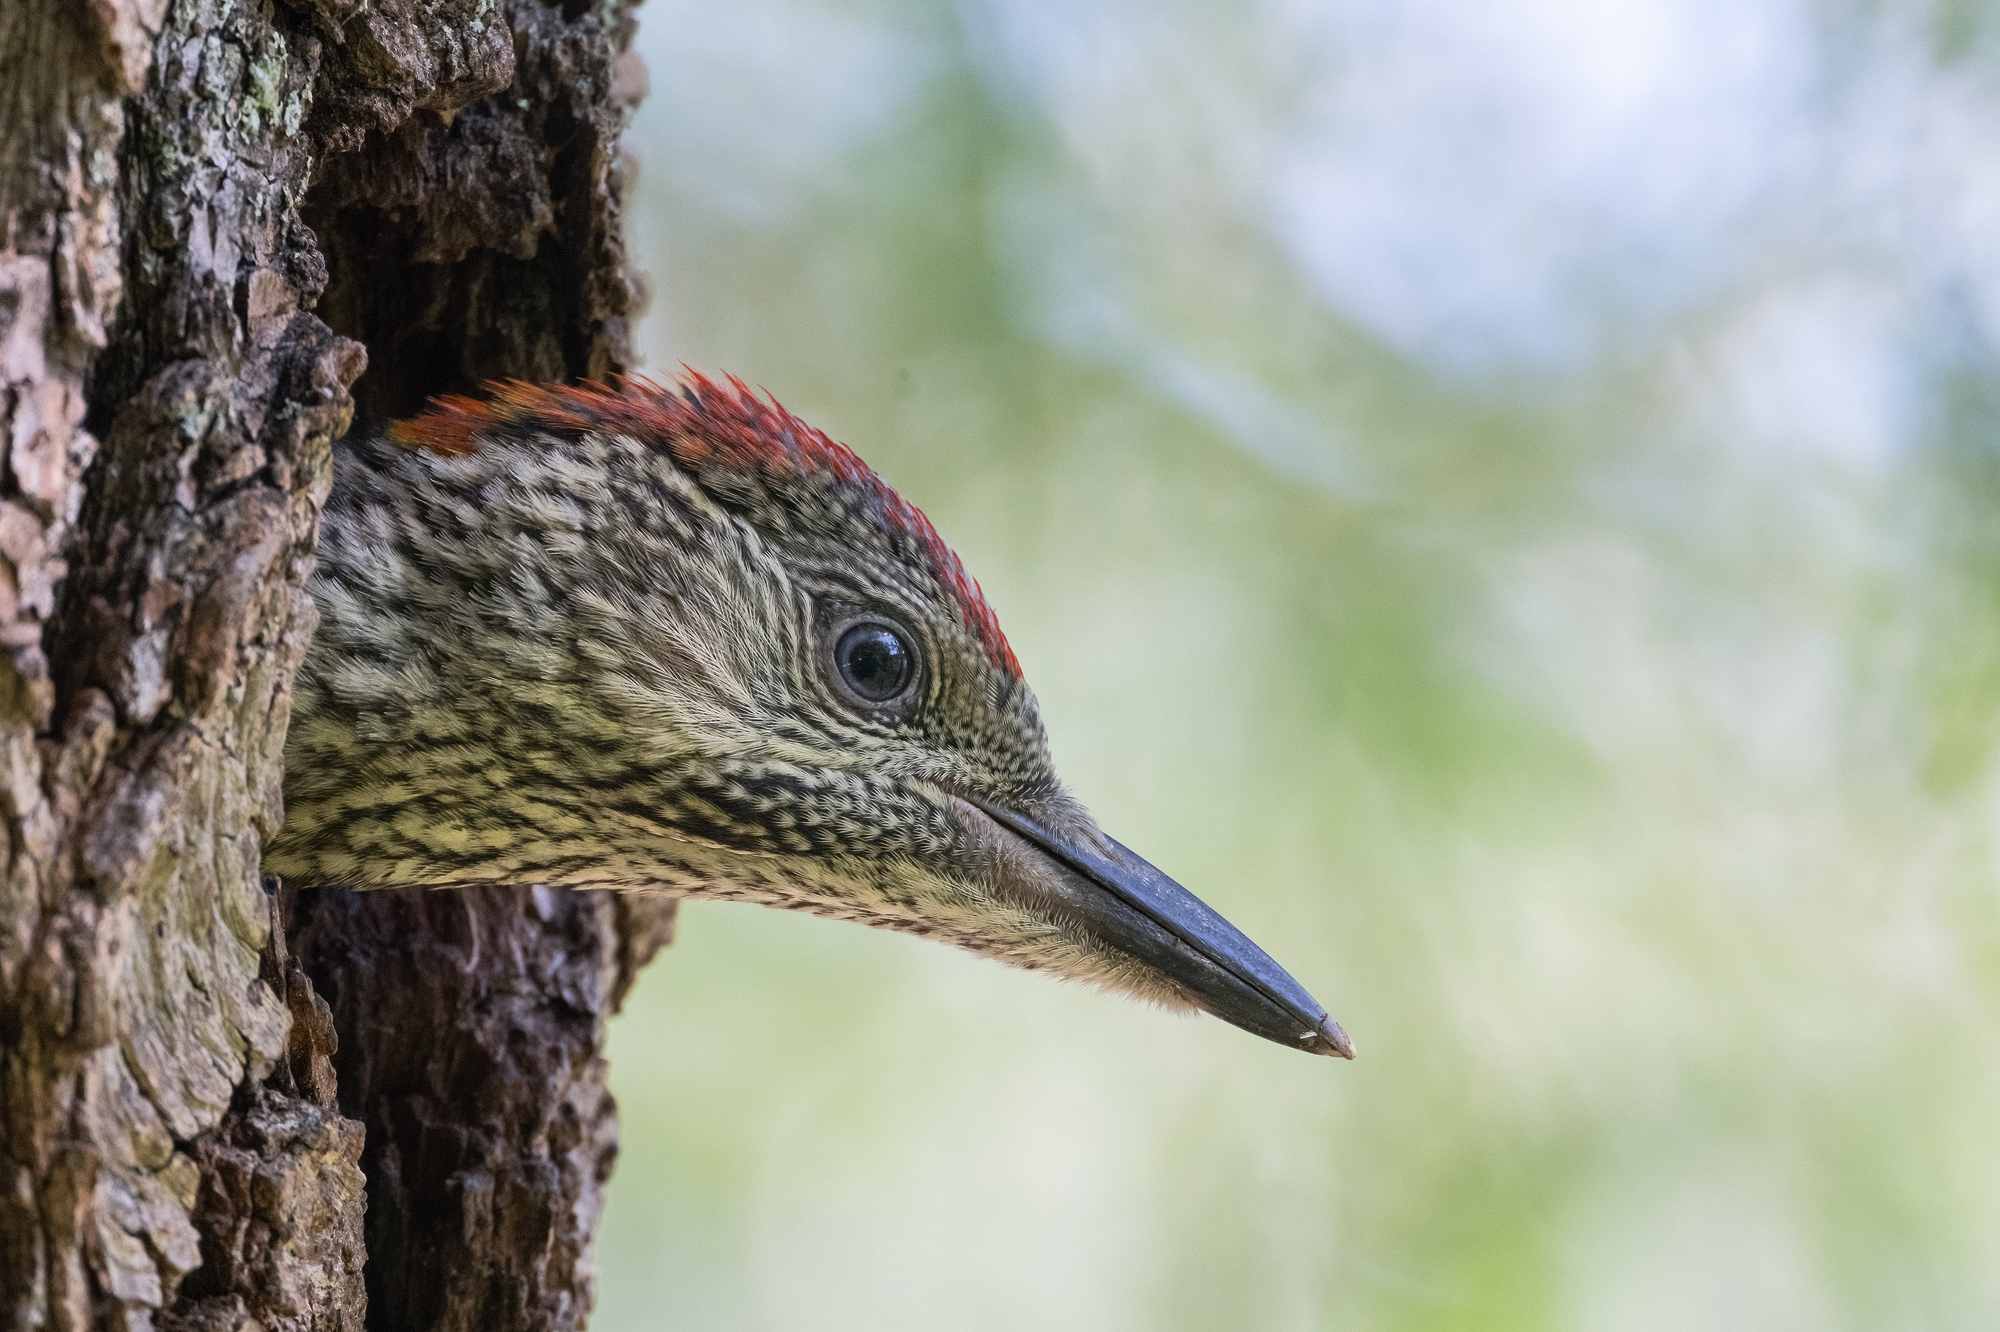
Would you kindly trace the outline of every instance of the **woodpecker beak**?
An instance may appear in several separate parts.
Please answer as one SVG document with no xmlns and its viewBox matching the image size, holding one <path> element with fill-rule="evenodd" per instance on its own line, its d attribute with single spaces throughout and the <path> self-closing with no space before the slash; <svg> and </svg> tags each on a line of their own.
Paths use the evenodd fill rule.
<svg viewBox="0 0 2000 1332">
<path fill-rule="evenodd" d="M 1354 1059 L 1355 1047 L 1346 1033 L 1296 980 L 1225 919 L 1151 864 L 1106 835 L 1109 854 L 1062 835 L 1009 808 L 969 795 L 960 797 L 1052 862 L 1058 874 L 1036 876 L 1039 895 L 1106 943 L 1164 974 L 1206 1012 L 1256 1035 L 1305 1052 Z"/>
</svg>

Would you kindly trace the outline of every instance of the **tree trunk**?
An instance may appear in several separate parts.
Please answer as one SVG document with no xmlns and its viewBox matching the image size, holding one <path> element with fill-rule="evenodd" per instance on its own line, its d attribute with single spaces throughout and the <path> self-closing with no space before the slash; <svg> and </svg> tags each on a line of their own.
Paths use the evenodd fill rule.
<svg viewBox="0 0 2000 1332">
<path fill-rule="evenodd" d="M 0 806 L 9 837 L 0 908 L 0 1329 L 578 1328 L 592 1302 L 589 1243 L 616 1140 L 600 1041 L 625 985 L 671 930 L 671 907 L 535 888 L 434 896 L 266 892 L 256 866 L 281 817 L 281 759 L 291 682 L 315 619 L 304 590 L 333 438 L 493 377 L 596 377 L 624 368 L 632 299 L 622 266 L 618 129 L 644 78 L 628 54 L 628 0 L 0 0 L 0 422 L 6 429 L 0 505 Z"/>
</svg>

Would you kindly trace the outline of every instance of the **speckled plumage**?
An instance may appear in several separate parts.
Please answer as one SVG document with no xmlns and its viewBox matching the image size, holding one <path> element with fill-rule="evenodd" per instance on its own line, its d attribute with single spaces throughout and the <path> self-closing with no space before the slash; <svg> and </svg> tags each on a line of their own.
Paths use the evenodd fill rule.
<svg viewBox="0 0 2000 1332">
<path fill-rule="evenodd" d="M 339 445 L 312 591 L 323 618 L 298 682 L 287 759 L 287 820 L 265 863 L 294 882 L 369 887 L 540 882 L 758 902 L 934 937 L 1007 961 L 1189 1008 L 1200 996 L 1110 942 L 1072 909 L 1076 886 L 982 812 L 979 801 L 1021 811 L 1068 842 L 1109 854 L 1111 845 L 1058 783 L 1033 696 L 983 596 L 927 521 L 848 451 L 740 385 L 694 378 L 669 389 L 634 380 L 614 388 L 501 387 L 489 401 L 447 400 L 382 441 Z M 861 706 L 829 679 L 828 638 L 857 616 L 889 620 L 914 638 L 921 674 L 895 706 Z"/>
</svg>

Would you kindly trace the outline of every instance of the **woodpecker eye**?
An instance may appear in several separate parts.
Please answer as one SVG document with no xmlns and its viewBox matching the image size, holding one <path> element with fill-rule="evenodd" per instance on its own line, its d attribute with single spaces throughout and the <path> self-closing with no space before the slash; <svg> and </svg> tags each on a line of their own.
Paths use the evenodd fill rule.
<svg viewBox="0 0 2000 1332">
<path fill-rule="evenodd" d="M 855 625 L 842 634 L 833 651 L 834 664 L 847 688 L 860 698 L 872 703 L 888 702 L 901 694 L 915 675 L 914 653 L 903 637 L 887 625 L 869 622 Z"/>
</svg>

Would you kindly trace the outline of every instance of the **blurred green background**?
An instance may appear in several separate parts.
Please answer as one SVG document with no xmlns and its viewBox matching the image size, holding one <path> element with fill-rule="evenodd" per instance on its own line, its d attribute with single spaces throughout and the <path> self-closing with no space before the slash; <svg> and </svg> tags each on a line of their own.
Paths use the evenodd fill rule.
<svg viewBox="0 0 2000 1332">
<path fill-rule="evenodd" d="M 634 129 L 633 253 L 655 282 L 645 365 L 734 371 L 852 445 L 930 514 L 984 583 L 1037 692 L 1066 778 L 1107 827 L 1228 914 L 1327 1003 L 1360 1043 L 1357 1064 L 1297 1056 L 1208 1019 L 1183 1020 L 899 937 L 742 906 L 694 905 L 613 1031 L 624 1146 L 602 1231 L 598 1332 L 663 1329 L 1984 1329 L 2000 1326 L 2000 989 L 1994 741 L 2000 701 L 2000 11 L 1990 4 L 1753 0 L 1210 0 L 647 0 L 639 42 L 654 82 Z"/>
</svg>

